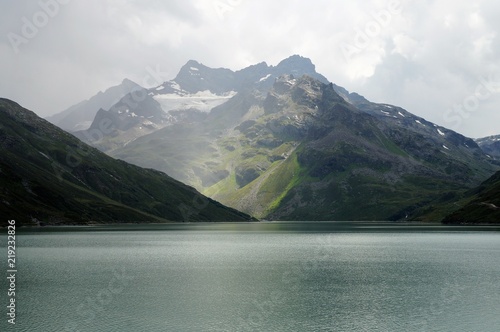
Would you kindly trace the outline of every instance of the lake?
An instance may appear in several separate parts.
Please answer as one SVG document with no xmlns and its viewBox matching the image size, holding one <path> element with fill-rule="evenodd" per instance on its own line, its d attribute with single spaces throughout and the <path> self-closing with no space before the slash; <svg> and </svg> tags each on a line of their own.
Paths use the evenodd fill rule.
<svg viewBox="0 0 500 332">
<path fill-rule="evenodd" d="M 51 228 L 17 230 L 17 315 L 15 327 L 8 324 L 5 313 L 0 324 L 1 331 L 278 331 L 465 331 L 498 332 L 500 325 L 500 226 L 455 226 L 349 222 L 324 223 L 177 224 L 167 225 L 135 225 Z M 5 280 L 1 289 L 3 309 L 7 304 Z M 5 231 L 2 235 L 2 256 L 6 258 Z M 7 270 L 4 258 L 1 267 Z"/>
</svg>

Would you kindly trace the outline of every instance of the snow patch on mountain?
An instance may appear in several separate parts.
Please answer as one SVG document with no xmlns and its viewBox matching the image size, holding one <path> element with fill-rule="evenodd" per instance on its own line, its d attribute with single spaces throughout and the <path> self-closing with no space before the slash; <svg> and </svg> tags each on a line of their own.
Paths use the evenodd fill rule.
<svg viewBox="0 0 500 332">
<path fill-rule="evenodd" d="M 272 76 L 272 74 L 270 74 L 266 75 L 266 76 L 261 78 L 259 81 L 260 82 L 262 82 L 266 80 Z"/>
<path fill-rule="evenodd" d="M 221 95 L 215 94 L 208 90 L 190 94 L 184 91 L 180 91 L 176 93 L 164 94 L 160 94 L 153 97 L 161 106 L 164 111 L 167 112 L 174 110 L 179 110 L 196 109 L 205 112 L 210 112 L 213 108 L 223 104 L 236 95 L 236 91 L 231 91 Z"/>
</svg>

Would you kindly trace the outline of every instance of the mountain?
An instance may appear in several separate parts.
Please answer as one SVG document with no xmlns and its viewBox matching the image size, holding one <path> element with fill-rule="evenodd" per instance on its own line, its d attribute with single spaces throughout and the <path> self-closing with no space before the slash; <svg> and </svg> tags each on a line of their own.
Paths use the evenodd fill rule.
<svg viewBox="0 0 500 332">
<path fill-rule="evenodd" d="M 226 70 L 217 70 L 221 88 L 218 92 L 231 88 L 238 93 L 199 119 L 172 124 L 154 132 L 136 139 L 109 153 L 115 157 L 142 166 L 161 170 L 227 205 L 258 217 L 279 220 L 425 220 L 426 207 L 446 195 L 467 190 L 483 181 L 497 169 L 474 141 L 448 129 L 435 125 L 396 106 L 372 103 L 360 96 L 328 82 L 320 74 L 302 75 L 304 71 L 315 70 L 309 59 L 294 56 L 273 67 L 261 64 L 243 70 L 250 79 L 233 79 L 246 84 L 224 86 L 240 73 Z M 182 71 L 198 69 L 206 80 L 205 72 L 197 63 L 191 62 Z M 273 73 L 292 72 L 276 77 Z"/>
<path fill-rule="evenodd" d="M 67 131 L 71 132 L 88 129 L 95 117 L 98 110 L 103 109 L 107 110 L 127 94 L 137 90 L 142 89 L 140 86 L 128 79 L 124 79 L 119 85 L 110 88 L 103 92 L 100 92 L 88 100 L 83 101 L 55 115 L 45 118 L 50 122 Z"/>
<path fill-rule="evenodd" d="M 158 94 L 169 93 L 178 93 L 182 91 L 190 93 L 196 93 L 202 91 L 209 91 L 215 94 L 222 94 L 234 91 L 239 92 L 248 87 L 253 88 L 256 86 L 266 88 L 270 88 L 277 77 L 287 74 L 298 76 L 308 75 L 325 83 L 328 82 L 326 78 L 316 72 L 315 67 L 311 60 L 298 55 L 294 55 L 282 61 L 276 66 L 269 66 L 264 62 L 257 64 L 235 72 L 225 68 L 220 68 L 214 69 L 206 66 L 194 60 L 190 60 L 182 67 L 174 80 L 166 82 L 155 90 Z"/>
<path fill-rule="evenodd" d="M 481 223 L 486 224 L 493 223 L 497 224 L 500 223 L 500 172 L 498 172 L 478 187 L 467 192 L 465 196 L 461 201 L 462 207 L 449 215 L 443 220 L 444 223 L 451 224 L 477 224 Z"/>
<path fill-rule="evenodd" d="M 496 135 L 478 139 L 476 139 L 476 142 L 486 154 L 490 156 L 495 159 L 500 160 L 500 135 Z"/>
<path fill-rule="evenodd" d="M 0 212 L 3 224 L 9 219 L 14 219 L 20 224 L 83 224 L 91 222 L 140 222 L 193 221 L 246 221 L 250 217 L 203 196 L 194 189 L 183 184 L 156 170 L 144 169 L 119 160 L 115 160 L 96 149 L 84 144 L 75 137 L 44 120 L 10 100 L 0 98 Z"/>
<path fill-rule="evenodd" d="M 257 89 L 265 93 L 272 87 L 274 80 L 280 76 L 288 73 L 299 76 L 308 75 L 327 84 L 327 79 L 316 72 L 315 67 L 311 60 L 300 56 L 294 55 L 282 61 L 276 66 L 269 66 L 263 62 L 235 72 L 229 69 L 221 68 L 211 68 L 193 60 L 188 61 L 180 70 L 178 74 L 173 80 L 165 82 L 157 87 L 125 95 L 121 100 L 108 110 L 102 108 L 98 113 L 89 129 L 75 132 L 76 137 L 110 154 L 114 150 L 125 146 L 139 137 L 149 134 L 157 130 L 174 124 L 204 121 L 211 110 L 226 103 L 238 93 L 247 89 Z M 105 122 L 111 130 L 99 130 Z"/>
<path fill-rule="evenodd" d="M 108 110 L 101 109 L 97 112 L 93 122 L 87 130 L 78 131 L 72 133 L 81 140 L 103 151 L 109 152 L 119 147 L 124 146 L 138 137 L 151 133 L 166 126 L 171 123 L 171 119 L 162 109 L 159 103 L 149 95 L 146 89 L 142 89 L 128 94 L 121 99 Z"/>
</svg>

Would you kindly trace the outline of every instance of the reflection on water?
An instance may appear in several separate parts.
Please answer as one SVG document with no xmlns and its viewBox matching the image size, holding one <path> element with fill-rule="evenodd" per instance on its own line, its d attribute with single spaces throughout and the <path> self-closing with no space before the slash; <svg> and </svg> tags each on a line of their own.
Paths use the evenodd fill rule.
<svg viewBox="0 0 500 332">
<path fill-rule="evenodd" d="M 200 224 L 103 226 L 88 228 L 64 228 L 23 231 L 17 239 L 19 265 L 18 280 L 18 316 L 15 331 L 498 331 L 500 302 L 500 233 L 496 227 L 455 227 L 435 225 L 423 226 L 404 224 L 341 223 L 255 223 L 251 224 Z M 2 320 L 0 330 L 5 331 L 6 321 Z"/>
</svg>

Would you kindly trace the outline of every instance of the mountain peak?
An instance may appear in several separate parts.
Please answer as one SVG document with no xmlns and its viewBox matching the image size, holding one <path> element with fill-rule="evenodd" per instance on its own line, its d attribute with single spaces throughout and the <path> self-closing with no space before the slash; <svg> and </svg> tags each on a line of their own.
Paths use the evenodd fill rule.
<svg viewBox="0 0 500 332">
<path fill-rule="evenodd" d="M 232 90 L 234 78 L 234 72 L 229 69 L 221 68 L 210 68 L 194 60 L 189 60 L 180 70 L 174 81 L 181 86 L 182 89 L 190 93 L 195 93 L 201 91 L 209 90 L 213 93 L 224 93 Z"/>
<path fill-rule="evenodd" d="M 323 83 L 327 84 L 330 82 L 324 76 L 316 72 L 315 66 L 309 58 L 303 57 L 299 55 L 293 55 L 281 61 L 274 69 L 277 76 L 284 74 L 291 74 L 296 77 L 300 77 L 305 74 L 313 78 L 318 80 Z"/>
<path fill-rule="evenodd" d="M 293 55 L 281 61 L 277 66 L 278 67 L 289 68 L 293 70 L 300 68 L 301 69 L 309 71 L 315 71 L 315 66 L 309 58 L 303 57 L 299 55 Z"/>
<path fill-rule="evenodd" d="M 211 70 L 216 70 L 215 68 L 211 68 L 196 60 L 191 59 L 186 62 L 186 64 L 182 66 L 179 72 L 179 74 L 184 73 L 204 71 Z"/>
<path fill-rule="evenodd" d="M 127 78 L 124 78 L 121 83 L 121 85 L 126 86 L 138 86 L 136 85 L 138 84 L 133 81 Z"/>
<path fill-rule="evenodd" d="M 191 59 L 182 67 L 191 66 L 202 66 L 204 65 L 199 62 L 195 60 Z"/>
</svg>

